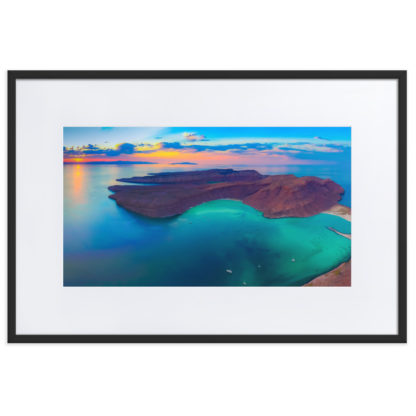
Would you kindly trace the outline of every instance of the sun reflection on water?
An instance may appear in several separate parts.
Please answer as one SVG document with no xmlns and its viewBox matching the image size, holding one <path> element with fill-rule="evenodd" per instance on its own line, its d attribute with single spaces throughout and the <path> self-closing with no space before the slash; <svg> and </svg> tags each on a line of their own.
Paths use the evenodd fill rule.
<svg viewBox="0 0 416 416">
<path fill-rule="evenodd" d="M 82 164 L 78 164 L 73 167 L 72 172 L 73 179 L 72 196 L 76 203 L 86 203 L 85 192 L 85 168 Z"/>
</svg>

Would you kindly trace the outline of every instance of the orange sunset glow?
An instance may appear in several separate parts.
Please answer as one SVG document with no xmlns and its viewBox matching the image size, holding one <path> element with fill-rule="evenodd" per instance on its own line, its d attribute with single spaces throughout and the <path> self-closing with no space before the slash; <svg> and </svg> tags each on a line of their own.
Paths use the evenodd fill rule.
<svg viewBox="0 0 416 416">
<path fill-rule="evenodd" d="M 172 165 L 181 164 L 208 166 L 217 165 L 221 166 L 234 165 L 308 165 L 333 163 L 350 157 L 350 142 L 349 129 L 315 128 L 244 127 L 238 128 L 227 127 L 183 128 L 178 127 L 166 128 L 80 128 L 64 128 L 64 163 L 124 163 Z"/>
</svg>

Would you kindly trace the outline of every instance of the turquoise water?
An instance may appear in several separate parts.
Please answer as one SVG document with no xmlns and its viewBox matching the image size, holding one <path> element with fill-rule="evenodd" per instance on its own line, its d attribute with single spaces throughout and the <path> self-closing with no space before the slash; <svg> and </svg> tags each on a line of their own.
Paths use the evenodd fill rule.
<svg viewBox="0 0 416 416">
<path fill-rule="evenodd" d="M 350 233 L 350 223 L 333 215 L 322 214 L 307 218 L 266 219 L 261 213 L 239 201 L 227 200 L 212 201 L 193 208 L 181 215 L 170 219 L 149 219 L 126 211 L 110 199 L 107 187 L 115 183 L 116 178 L 141 175 L 161 171 L 160 167 L 132 165 L 127 166 L 109 165 L 64 165 L 64 286 L 301 286 L 317 276 L 330 270 L 350 258 L 351 241 L 329 230 L 328 226 L 344 233 Z M 261 172 L 266 173 L 288 173 L 284 172 Z"/>
</svg>

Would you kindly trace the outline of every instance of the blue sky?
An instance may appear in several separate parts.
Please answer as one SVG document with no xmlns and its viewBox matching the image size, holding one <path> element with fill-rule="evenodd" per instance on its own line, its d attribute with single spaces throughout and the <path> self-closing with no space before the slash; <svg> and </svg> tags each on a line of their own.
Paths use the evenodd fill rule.
<svg viewBox="0 0 416 416">
<path fill-rule="evenodd" d="M 237 163 L 302 164 L 335 163 L 350 163 L 351 151 L 351 129 L 347 127 L 169 127 L 64 127 L 64 161 L 86 162 L 119 160 L 126 161 L 150 161 L 154 163 L 175 163 L 180 161 L 193 162 L 197 164 L 233 164 Z"/>
<path fill-rule="evenodd" d="M 182 139 L 183 133 L 188 132 L 204 136 L 210 141 L 216 143 L 232 143 L 252 141 L 268 141 L 275 139 L 280 141 L 304 139 L 313 140 L 316 136 L 331 141 L 349 143 L 351 138 L 351 129 L 348 127 L 171 127 L 167 128 L 163 127 L 64 127 L 64 146 L 81 146 L 86 144 L 115 145 L 119 143 L 132 141 L 137 142 L 143 142 L 156 143 L 162 141 L 166 141 L 170 142 Z"/>
</svg>

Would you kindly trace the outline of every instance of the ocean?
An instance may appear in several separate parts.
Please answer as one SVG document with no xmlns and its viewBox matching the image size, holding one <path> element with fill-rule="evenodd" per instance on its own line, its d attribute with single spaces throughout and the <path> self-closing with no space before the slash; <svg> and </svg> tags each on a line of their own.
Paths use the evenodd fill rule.
<svg viewBox="0 0 416 416">
<path fill-rule="evenodd" d="M 351 233 L 351 223 L 333 215 L 321 214 L 307 218 L 268 219 L 254 209 L 238 201 L 228 200 L 211 201 L 190 209 L 182 215 L 167 219 L 151 219 L 129 212 L 107 197 L 111 194 L 107 187 L 119 183 L 115 180 L 122 177 L 141 176 L 162 171 L 176 171 L 195 170 L 195 166 L 162 168 L 158 165 L 76 164 L 64 164 L 64 286 L 300 286 L 348 260 L 351 254 L 351 241 L 327 229 L 331 227 L 343 233 Z M 304 166 L 225 166 L 236 169 L 255 169 L 264 174 L 294 174 L 298 176 L 315 176 L 332 179 L 346 189 L 341 203 L 351 207 L 350 170 L 336 165 L 308 165 Z"/>
</svg>

